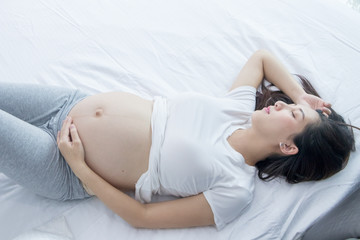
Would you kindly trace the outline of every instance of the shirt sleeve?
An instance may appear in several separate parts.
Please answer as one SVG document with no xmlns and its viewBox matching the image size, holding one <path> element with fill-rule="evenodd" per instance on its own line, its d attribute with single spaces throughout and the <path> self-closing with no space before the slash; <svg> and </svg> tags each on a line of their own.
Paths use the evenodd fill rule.
<svg viewBox="0 0 360 240">
<path fill-rule="evenodd" d="M 254 111 L 255 110 L 256 100 L 256 88 L 255 88 L 251 86 L 240 86 L 228 92 L 224 95 L 224 98 L 230 99 L 232 100 L 244 110 L 250 111 Z"/>
<path fill-rule="evenodd" d="M 252 199 L 252 193 L 246 189 L 240 187 L 236 189 L 233 188 L 218 187 L 208 190 L 203 193 L 211 208 L 214 216 L 214 219 L 217 229 L 220 230 L 226 226 L 229 223 L 239 216 L 240 216 L 244 209 L 248 206 Z"/>
</svg>

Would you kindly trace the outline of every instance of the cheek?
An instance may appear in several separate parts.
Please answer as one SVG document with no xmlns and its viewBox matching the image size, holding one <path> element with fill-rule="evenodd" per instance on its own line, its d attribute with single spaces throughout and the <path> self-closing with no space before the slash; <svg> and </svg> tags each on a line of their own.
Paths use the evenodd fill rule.
<svg viewBox="0 0 360 240">
<path fill-rule="evenodd" d="M 299 133 L 302 131 L 302 127 L 297 123 L 291 119 L 286 120 L 282 121 L 282 127 L 281 134 L 284 135 L 282 136 L 287 138 L 289 137 Z"/>
<path fill-rule="evenodd" d="M 296 127 L 297 127 L 293 120 L 288 118 L 282 118 L 284 119 L 280 119 L 282 120 L 278 122 L 282 125 L 283 131 L 292 131 L 297 130 Z"/>
<path fill-rule="evenodd" d="M 271 116 L 269 120 L 268 126 L 272 126 L 271 127 L 274 132 L 274 134 L 283 136 L 283 134 L 287 135 L 294 131 L 296 131 L 296 123 L 293 118 L 284 114 L 280 113 L 276 113 L 276 115 Z"/>
<path fill-rule="evenodd" d="M 253 127 L 261 131 L 263 134 L 270 135 L 275 136 L 273 135 L 280 136 L 288 136 L 298 131 L 298 127 L 295 121 L 290 117 L 282 115 L 274 115 L 270 116 L 262 113 L 263 112 L 254 112 L 252 116 L 252 123 Z"/>
<path fill-rule="evenodd" d="M 271 118 L 267 115 L 263 114 L 260 112 L 254 112 L 252 116 L 252 127 L 256 129 L 257 129 L 258 132 L 261 132 L 261 134 L 269 135 L 274 134 L 274 131 L 278 131 L 277 129 L 281 128 L 281 126 L 282 124 L 277 120 Z"/>
<path fill-rule="evenodd" d="M 290 128 L 292 129 L 296 126 L 292 120 L 288 118 L 285 118 L 284 120 L 283 118 L 281 122 L 284 128 Z"/>
</svg>

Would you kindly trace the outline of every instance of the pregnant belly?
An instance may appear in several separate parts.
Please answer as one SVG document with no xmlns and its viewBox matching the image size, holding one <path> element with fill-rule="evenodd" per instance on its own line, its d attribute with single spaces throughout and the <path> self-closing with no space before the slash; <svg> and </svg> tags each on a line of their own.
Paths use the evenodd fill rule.
<svg viewBox="0 0 360 240">
<path fill-rule="evenodd" d="M 110 93 L 103 93 L 88 97 L 76 104 L 69 114 L 73 119 L 74 124 L 76 125 L 85 150 L 85 159 L 89 167 L 112 185 L 120 189 L 127 190 L 133 190 L 138 179 L 148 168 L 148 161 L 151 143 L 151 126 L 152 102 L 128 93 L 116 92 Z"/>
</svg>

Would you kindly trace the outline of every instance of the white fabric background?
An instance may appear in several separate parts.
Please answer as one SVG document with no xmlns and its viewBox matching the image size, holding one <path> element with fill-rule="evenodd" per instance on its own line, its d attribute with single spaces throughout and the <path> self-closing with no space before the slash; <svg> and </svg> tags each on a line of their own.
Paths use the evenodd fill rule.
<svg viewBox="0 0 360 240">
<path fill-rule="evenodd" d="M 355 125 L 360 126 L 359 90 L 360 30 L 360 14 L 334 0 L 196 0 L 155 0 L 151 1 L 139 0 L 106 0 L 102 1 L 88 0 L 41 0 L 37 1 L 3 0 L 0 4 L 0 82 L 27 82 L 80 88 L 91 93 L 110 91 L 127 91 L 149 98 L 157 95 L 168 96 L 184 91 L 191 90 L 214 95 L 222 94 L 227 91 L 248 57 L 257 49 L 265 48 L 277 55 L 293 73 L 299 73 L 308 77 L 324 98 L 332 103 L 334 107 Z M 156 230 L 134 229 L 108 209 L 96 198 L 83 201 L 57 202 L 36 196 L 17 185 L 0 173 L 0 237 L 5 240 L 24 234 L 20 239 L 40 239 L 45 236 L 49 239 L 213 239 L 298 239 L 305 229 L 347 195 L 360 178 L 360 152 L 354 152 L 345 170 L 330 179 L 321 182 L 290 185 L 278 180 L 267 183 L 257 181 L 254 201 L 245 213 L 219 233 L 214 227 L 168 230 Z M 356 133 L 359 148 L 359 133 Z"/>
</svg>

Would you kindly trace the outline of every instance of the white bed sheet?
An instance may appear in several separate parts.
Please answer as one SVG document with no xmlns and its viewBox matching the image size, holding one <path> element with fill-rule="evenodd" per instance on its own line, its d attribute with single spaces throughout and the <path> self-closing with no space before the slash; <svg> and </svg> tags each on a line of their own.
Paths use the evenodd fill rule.
<svg viewBox="0 0 360 240">
<path fill-rule="evenodd" d="M 107 0 L 103 1 L 87 0 L 49 0 L 31 1 L 9 0 L 0 2 L 0 82 L 27 82 L 80 88 L 91 93 L 110 91 L 127 91 L 149 98 L 157 95 L 168 96 L 190 90 L 215 95 L 223 94 L 231 85 L 237 74 L 251 53 L 260 48 L 268 49 L 278 56 L 293 73 L 299 73 L 308 77 L 324 98 L 332 103 L 334 107 L 355 125 L 360 126 L 359 66 L 360 54 L 360 14 L 335 0 L 221 0 L 176 0 L 172 1 L 160 0 L 149 1 L 141 0 Z M 55 239 L 111 239 L 298 239 L 307 228 L 353 190 L 356 183 L 360 181 L 360 155 L 358 151 L 351 155 L 350 161 L 345 170 L 331 178 L 322 182 L 291 185 L 279 180 L 268 182 L 256 181 L 255 199 L 245 213 L 222 231 L 218 231 L 213 227 L 161 230 L 134 229 L 108 209 L 96 197 L 82 201 L 58 202 L 42 198 L 15 184 L 0 172 L 0 237 L 5 240 L 23 234 L 24 239 L 38 239 L 42 236 Z M 355 133 L 359 149 L 359 133 Z"/>
</svg>

